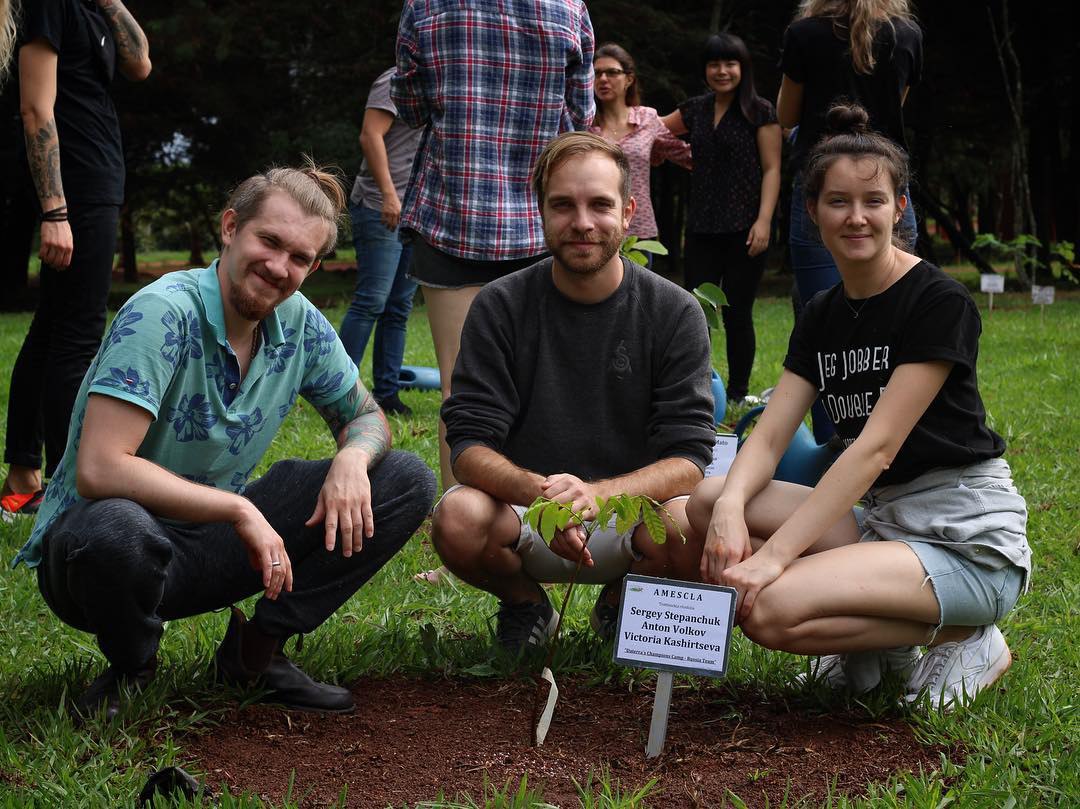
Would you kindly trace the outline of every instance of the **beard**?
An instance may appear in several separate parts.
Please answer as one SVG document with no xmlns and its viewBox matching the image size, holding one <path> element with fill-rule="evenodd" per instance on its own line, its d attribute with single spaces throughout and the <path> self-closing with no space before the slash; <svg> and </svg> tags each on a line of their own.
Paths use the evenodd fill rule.
<svg viewBox="0 0 1080 809">
<path fill-rule="evenodd" d="M 622 242 L 622 232 L 613 232 L 601 240 L 596 242 L 600 248 L 598 256 L 594 259 L 590 256 L 584 256 L 576 255 L 573 247 L 559 244 L 551 237 L 547 238 L 548 246 L 555 258 L 563 268 L 572 274 L 585 276 L 598 274 L 618 252 Z"/>
<path fill-rule="evenodd" d="M 230 275 L 228 289 L 228 297 L 230 305 L 243 319 L 254 322 L 263 320 L 273 312 L 277 304 L 268 302 L 248 292 L 234 279 Z"/>
</svg>

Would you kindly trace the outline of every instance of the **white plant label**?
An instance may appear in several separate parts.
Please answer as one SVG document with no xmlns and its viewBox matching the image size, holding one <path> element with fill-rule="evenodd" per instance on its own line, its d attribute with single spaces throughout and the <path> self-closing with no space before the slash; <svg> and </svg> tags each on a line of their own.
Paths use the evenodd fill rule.
<svg viewBox="0 0 1080 809">
<path fill-rule="evenodd" d="M 1055 293 L 1055 287 L 1051 286 L 1032 285 L 1031 289 L 1032 303 L 1036 305 L 1048 305 L 1054 303 Z"/>
<path fill-rule="evenodd" d="M 714 443 L 712 460 L 705 470 L 704 477 L 726 475 L 734 461 L 738 443 L 737 437 L 733 434 L 722 433 L 717 435 Z"/>
<path fill-rule="evenodd" d="M 616 664 L 714 677 L 726 674 L 737 594 L 734 588 L 642 576 L 631 574 L 624 579 L 622 600 L 613 659 Z"/>
<path fill-rule="evenodd" d="M 1005 279 L 1003 275 L 988 273 L 980 274 L 980 288 L 981 292 L 990 293 L 1004 293 Z"/>
</svg>

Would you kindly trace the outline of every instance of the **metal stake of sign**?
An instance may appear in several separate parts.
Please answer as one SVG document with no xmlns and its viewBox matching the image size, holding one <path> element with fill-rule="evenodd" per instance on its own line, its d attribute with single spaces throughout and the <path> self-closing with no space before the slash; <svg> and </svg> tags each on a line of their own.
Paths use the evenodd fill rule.
<svg viewBox="0 0 1080 809">
<path fill-rule="evenodd" d="M 658 671 L 655 697 L 646 752 L 647 758 L 651 759 L 659 756 L 663 749 L 665 740 L 670 708 L 673 680 L 673 673 L 669 671 Z"/>
</svg>

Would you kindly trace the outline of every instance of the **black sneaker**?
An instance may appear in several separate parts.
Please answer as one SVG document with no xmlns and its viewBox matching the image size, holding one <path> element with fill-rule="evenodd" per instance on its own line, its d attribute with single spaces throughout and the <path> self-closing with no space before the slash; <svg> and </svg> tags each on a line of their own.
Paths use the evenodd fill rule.
<svg viewBox="0 0 1080 809">
<path fill-rule="evenodd" d="M 92 717 L 104 708 L 105 720 L 111 720 L 120 712 L 122 699 L 140 691 L 153 679 L 156 669 L 156 663 L 142 670 L 132 673 L 122 672 L 110 665 L 103 673 L 93 680 L 87 690 L 74 701 L 74 711 L 81 717 L 85 719 Z"/>
<path fill-rule="evenodd" d="M 243 662 L 241 639 L 247 622 L 242 612 L 234 607 L 225 636 L 215 655 L 215 680 L 220 683 L 242 687 L 254 687 L 265 691 L 258 701 L 276 704 L 292 709 L 322 713 L 347 713 L 354 710 L 354 702 L 351 694 L 347 689 L 315 681 L 301 670 L 279 651 L 275 653 L 264 672 L 253 672 Z"/>
<path fill-rule="evenodd" d="M 385 398 L 375 400 L 385 414 L 398 415 L 406 418 L 411 417 L 413 413 L 412 409 L 401 401 L 397 393 L 395 393 Z"/>
<path fill-rule="evenodd" d="M 528 647 L 543 647 L 552 636 L 559 619 L 559 614 L 551 605 L 546 594 L 542 594 L 543 601 L 538 603 L 509 604 L 501 601 L 497 617 L 496 640 L 502 648 L 512 655 L 519 655 Z"/>
<path fill-rule="evenodd" d="M 622 579 L 604 584 L 590 614 L 590 625 L 603 642 L 607 642 L 614 638 L 617 629 L 621 596 L 620 591 Z"/>
</svg>

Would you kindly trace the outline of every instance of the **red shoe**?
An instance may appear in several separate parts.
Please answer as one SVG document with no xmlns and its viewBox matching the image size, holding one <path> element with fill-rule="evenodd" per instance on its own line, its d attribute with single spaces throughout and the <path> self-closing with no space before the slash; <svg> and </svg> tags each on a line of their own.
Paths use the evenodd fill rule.
<svg viewBox="0 0 1080 809">
<path fill-rule="evenodd" d="M 11 493 L 0 498 L 0 515 L 5 521 L 10 522 L 17 516 L 35 516 L 39 509 L 45 494 L 44 488 L 32 493 Z"/>
</svg>

